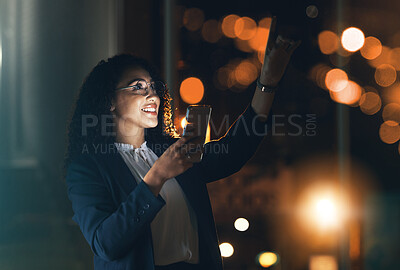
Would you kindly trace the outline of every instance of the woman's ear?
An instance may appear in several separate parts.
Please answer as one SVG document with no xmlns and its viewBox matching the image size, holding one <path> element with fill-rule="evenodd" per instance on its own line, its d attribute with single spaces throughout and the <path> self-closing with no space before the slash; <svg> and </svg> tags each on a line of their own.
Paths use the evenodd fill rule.
<svg viewBox="0 0 400 270">
<path fill-rule="evenodd" d="M 114 99 L 111 99 L 111 103 L 110 101 L 111 105 L 110 108 L 110 112 L 113 112 L 115 110 Z"/>
</svg>

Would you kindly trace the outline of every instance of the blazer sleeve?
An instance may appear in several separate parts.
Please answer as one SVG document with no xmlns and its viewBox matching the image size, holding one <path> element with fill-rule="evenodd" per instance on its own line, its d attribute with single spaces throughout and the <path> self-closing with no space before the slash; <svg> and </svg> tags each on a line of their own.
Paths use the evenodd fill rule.
<svg viewBox="0 0 400 270">
<path fill-rule="evenodd" d="M 215 181 L 229 176 L 239 171 L 254 154 L 264 137 L 267 134 L 272 117 L 272 112 L 269 113 L 267 121 L 263 122 L 259 119 L 259 117 L 250 104 L 249 104 L 245 110 L 232 125 L 228 130 L 224 136 L 216 140 L 212 140 L 204 145 L 204 149 L 203 158 L 199 165 L 204 173 L 205 177 L 204 181 L 207 183 Z"/>
<path fill-rule="evenodd" d="M 84 155 L 70 163 L 67 170 L 66 179 L 68 190 L 68 196 L 71 202 L 74 213 L 73 220 L 77 223 L 95 255 L 96 255 L 107 261 L 112 261 L 124 257 L 140 239 L 138 237 L 143 236 L 145 229 L 149 225 L 156 215 L 165 204 L 164 200 L 159 194 L 156 198 L 146 183 L 142 180 L 129 195 L 126 201 L 116 206 L 112 199 L 110 191 L 94 158 L 89 155 Z"/>
</svg>

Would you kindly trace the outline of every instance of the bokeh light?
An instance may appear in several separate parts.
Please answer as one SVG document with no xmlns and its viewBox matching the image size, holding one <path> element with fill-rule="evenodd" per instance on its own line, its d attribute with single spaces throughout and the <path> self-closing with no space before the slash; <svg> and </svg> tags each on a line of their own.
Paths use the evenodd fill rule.
<svg viewBox="0 0 400 270">
<path fill-rule="evenodd" d="M 314 255 L 310 257 L 309 264 L 309 270 L 338 270 L 338 264 L 337 260 L 334 256 L 328 255 Z"/>
<path fill-rule="evenodd" d="M 249 41 L 249 46 L 254 50 L 258 52 L 259 51 L 265 51 L 267 42 L 268 41 L 269 29 L 264 28 L 262 27 L 258 27 L 255 36 L 251 39 Z"/>
<path fill-rule="evenodd" d="M 239 231 L 246 231 L 249 227 L 249 223 L 247 219 L 243 218 L 239 218 L 235 220 L 234 225 L 235 229 Z"/>
<path fill-rule="evenodd" d="M 201 33 L 204 40 L 210 43 L 215 43 L 221 38 L 222 34 L 220 28 L 219 22 L 216 20 L 207 20 L 203 25 Z"/>
<path fill-rule="evenodd" d="M 306 15 L 310 18 L 316 18 L 318 15 L 318 8 L 314 5 L 309 5 L 306 9 Z"/>
<path fill-rule="evenodd" d="M 400 47 L 398 47 L 391 50 L 390 50 L 389 54 L 390 64 L 398 71 L 400 71 Z"/>
<path fill-rule="evenodd" d="M 327 73 L 325 79 L 325 84 L 327 88 L 331 91 L 337 92 L 342 90 L 347 86 L 348 82 L 348 77 L 345 71 L 335 68 L 337 69 L 333 69 L 328 72 Z"/>
<path fill-rule="evenodd" d="M 203 97 L 204 93 L 204 87 L 202 82 L 200 79 L 193 77 L 189 77 L 182 82 L 180 88 L 180 95 L 183 101 L 189 104 L 194 104 L 200 102 Z"/>
<path fill-rule="evenodd" d="M 222 31 L 224 35 L 230 38 L 234 38 L 236 37 L 235 30 L 235 25 L 236 21 L 240 18 L 238 15 L 232 14 L 231 15 L 227 15 L 223 20 L 221 26 Z"/>
<path fill-rule="evenodd" d="M 382 46 L 382 50 L 379 56 L 373 59 L 369 60 L 368 59 L 368 64 L 373 67 L 377 68 L 379 66 L 383 64 L 388 64 L 391 62 L 390 57 L 391 50 L 390 48 L 386 46 Z"/>
<path fill-rule="evenodd" d="M 384 121 L 393 121 L 399 123 L 400 123 L 400 105 L 396 103 L 390 103 L 386 105 L 385 105 L 382 112 L 382 117 Z"/>
<path fill-rule="evenodd" d="M 248 40 L 236 39 L 235 38 L 234 43 L 237 49 L 241 50 L 241 51 L 249 53 L 254 51 L 253 50 L 250 46 Z"/>
<path fill-rule="evenodd" d="M 230 243 L 224 242 L 225 243 L 221 243 L 219 246 L 222 258 L 223 257 L 230 257 L 232 256 L 234 252 L 234 248 L 233 247 Z"/>
<path fill-rule="evenodd" d="M 363 90 L 358 84 L 353 81 L 349 80 L 347 86 L 342 90 L 337 92 L 331 91 L 330 90 L 330 95 L 332 99 L 333 100 L 339 103 L 340 103 L 352 106 L 357 106 L 362 94 L 363 94 Z"/>
<path fill-rule="evenodd" d="M 263 252 L 259 254 L 258 255 L 256 260 L 263 268 L 267 268 L 277 263 L 278 259 L 278 257 L 275 253 L 271 252 Z"/>
<path fill-rule="evenodd" d="M 188 122 L 187 121 L 186 117 L 183 117 L 181 121 L 181 125 L 182 129 L 184 129 Z"/>
<path fill-rule="evenodd" d="M 377 58 L 382 52 L 382 45 L 380 41 L 376 38 L 372 36 L 366 37 L 364 45 L 360 50 L 361 55 L 366 59 L 371 60 Z"/>
<path fill-rule="evenodd" d="M 359 28 L 353 27 L 349 27 L 343 31 L 341 38 L 341 42 L 344 49 L 351 52 L 354 52 L 358 50 L 363 46 L 365 41 L 365 37 L 363 33 Z"/>
<path fill-rule="evenodd" d="M 250 61 L 248 60 L 243 60 L 235 69 L 235 75 L 236 81 L 240 84 L 244 86 L 248 86 L 249 85 L 257 79 L 258 73 L 257 67 Z"/>
<path fill-rule="evenodd" d="M 327 89 L 325 83 L 326 75 L 331 69 L 330 67 L 325 64 L 320 63 L 311 68 L 309 74 L 310 79 L 316 83 L 319 87 L 323 89 Z"/>
<path fill-rule="evenodd" d="M 337 51 L 339 47 L 339 38 L 336 33 L 326 30 L 321 32 L 318 36 L 318 44 L 320 49 L 323 54 L 327 54 L 328 55 L 333 53 Z"/>
<path fill-rule="evenodd" d="M 382 104 L 381 99 L 379 95 L 373 92 L 365 92 L 361 97 L 359 103 L 360 108 L 362 112 L 368 115 L 372 115 L 376 113 L 380 110 Z"/>
<path fill-rule="evenodd" d="M 199 30 L 203 24 L 204 20 L 204 13 L 201 9 L 195 8 L 190 8 L 184 11 L 183 20 L 183 24 L 188 30 L 193 31 Z"/>
<path fill-rule="evenodd" d="M 255 21 L 251 18 L 247 17 L 242 17 L 235 21 L 234 31 L 236 36 L 236 37 L 242 40 L 248 40 L 252 38 L 256 33 L 257 29 L 257 25 Z"/>
<path fill-rule="evenodd" d="M 396 103 L 400 104 L 400 83 L 396 83 L 398 82 L 395 83 L 389 87 L 384 89 L 381 93 L 382 99 L 383 100 L 385 104 L 392 103 Z"/>
<path fill-rule="evenodd" d="M 396 142 L 400 139 L 400 127 L 398 123 L 394 121 L 388 120 L 381 124 L 379 131 L 379 135 L 381 139 L 384 143 L 390 144 L 394 144 Z"/>
<path fill-rule="evenodd" d="M 395 69 L 392 65 L 388 64 L 382 64 L 376 68 L 375 75 L 375 80 L 377 84 L 383 87 L 387 87 L 393 84 L 396 80 L 397 74 Z"/>
</svg>

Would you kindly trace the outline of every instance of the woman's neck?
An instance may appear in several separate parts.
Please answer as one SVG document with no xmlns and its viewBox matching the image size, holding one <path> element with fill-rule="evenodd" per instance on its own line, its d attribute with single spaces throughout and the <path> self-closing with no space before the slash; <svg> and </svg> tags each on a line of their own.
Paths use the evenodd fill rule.
<svg viewBox="0 0 400 270">
<path fill-rule="evenodd" d="M 116 142 L 120 143 L 124 143 L 128 144 L 133 145 L 134 148 L 139 148 L 145 141 L 144 130 L 143 128 L 139 129 L 131 130 L 133 129 L 125 130 L 123 131 L 117 128 L 116 135 Z"/>
</svg>

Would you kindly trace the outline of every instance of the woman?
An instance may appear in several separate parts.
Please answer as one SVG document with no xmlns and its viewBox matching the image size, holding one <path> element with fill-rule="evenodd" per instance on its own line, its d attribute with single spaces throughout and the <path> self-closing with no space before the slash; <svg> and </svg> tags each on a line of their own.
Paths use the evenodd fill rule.
<svg viewBox="0 0 400 270">
<path fill-rule="evenodd" d="M 185 147 L 189 137 L 177 137 L 171 118 L 170 96 L 153 68 L 145 60 L 129 55 L 119 55 L 99 63 L 88 76 L 80 90 L 74 113 L 70 123 L 68 136 L 69 142 L 65 163 L 68 194 L 74 213 L 73 219 L 79 226 L 94 254 L 94 269 L 136 269 L 140 270 L 161 269 L 222 269 L 222 262 L 218 246 L 218 241 L 206 184 L 237 172 L 255 152 L 265 133 L 265 125 L 274 95 L 273 90 L 280 80 L 292 53 L 299 44 L 279 37 L 274 42 L 269 42 L 258 85 L 251 103 L 223 137 L 205 144 L 203 159 L 200 163 L 192 163 Z M 216 149 L 228 149 L 223 152 Z M 271 33 L 275 24 L 274 18 Z"/>
</svg>

